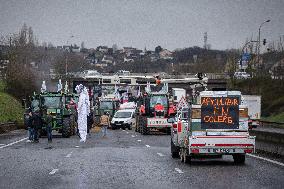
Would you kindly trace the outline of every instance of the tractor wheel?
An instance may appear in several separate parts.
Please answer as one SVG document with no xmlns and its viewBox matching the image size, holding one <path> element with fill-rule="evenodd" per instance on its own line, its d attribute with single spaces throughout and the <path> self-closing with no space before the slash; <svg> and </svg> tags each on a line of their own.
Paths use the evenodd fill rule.
<svg viewBox="0 0 284 189">
<path fill-rule="evenodd" d="M 175 146 L 173 142 L 172 141 L 171 139 L 171 154 L 172 158 L 179 158 L 179 155 L 180 151 L 179 147 Z"/>
<path fill-rule="evenodd" d="M 171 135 L 171 128 L 166 128 L 166 133 L 167 135 Z"/>
<path fill-rule="evenodd" d="M 149 133 L 149 128 L 147 128 L 146 123 L 146 118 L 143 117 L 142 120 L 140 127 L 141 127 L 141 134 L 144 135 L 148 135 Z"/>
<path fill-rule="evenodd" d="M 235 154 L 234 156 L 233 154 L 234 163 L 237 164 L 244 164 L 245 162 L 245 154 Z"/>
<path fill-rule="evenodd" d="M 62 133 L 62 137 L 67 138 L 71 136 L 71 122 L 70 117 L 65 117 L 67 118 L 63 118 Z"/>
<path fill-rule="evenodd" d="M 69 134 L 74 135 L 76 134 L 76 123 L 75 116 L 73 115 L 70 116 L 71 126 L 71 133 Z"/>
</svg>

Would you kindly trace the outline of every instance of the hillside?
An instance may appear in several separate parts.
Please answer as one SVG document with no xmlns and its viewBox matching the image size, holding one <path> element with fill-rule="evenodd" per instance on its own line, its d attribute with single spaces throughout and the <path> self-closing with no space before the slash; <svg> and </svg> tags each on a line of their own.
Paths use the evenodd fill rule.
<svg viewBox="0 0 284 189">
<path fill-rule="evenodd" d="M 20 102 L 15 99 L 15 98 L 4 92 L 3 91 L 3 83 L 2 85 L 0 81 L 0 123 L 3 123 L 13 121 L 17 121 L 17 123 L 22 124 L 23 122 L 23 113 L 24 111 L 22 107 Z"/>
</svg>

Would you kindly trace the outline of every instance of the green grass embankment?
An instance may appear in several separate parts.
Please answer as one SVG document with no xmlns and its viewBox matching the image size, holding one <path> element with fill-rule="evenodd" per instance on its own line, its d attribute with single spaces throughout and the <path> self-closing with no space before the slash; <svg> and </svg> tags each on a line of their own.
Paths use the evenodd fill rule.
<svg viewBox="0 0 284 189">
<path fill-rule="evenodd" d="M 4 86 L 3 82 L 0 81 L 0 123 L 12 122 L 16 121 L 19 125 L 22 125 L 23 123 L 23 115 L 24 111 L 20 102 L 10 95 L 4 92 Z"/>
<path fill-rule="evenodd" d="M 275 122 L 280 123 L 284 123 L 284 112 L 274 115 L 272 115 L 268 117 L 264 117 L 263 120 L 266 121 Z"/>
</svg>

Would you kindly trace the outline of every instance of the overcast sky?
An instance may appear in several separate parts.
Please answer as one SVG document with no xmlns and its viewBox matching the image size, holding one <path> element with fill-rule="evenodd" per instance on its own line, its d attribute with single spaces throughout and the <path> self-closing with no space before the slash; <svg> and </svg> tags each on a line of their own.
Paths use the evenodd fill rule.
<svg viewBox="0 0 284 189">
<path fill-rule="evenodd" d="M 84 40 L 86 47 L 95 47 L 101 45 L 107 45 L 111 47 L 115 42 L 119 47 L 128 46 L 140 48 L 154 49 L 155 46 L 160 45 L 164 48 L 172 50 L 179 48 L 195 46 L 203 47 L 203 38 L 204 32 L 208 32 L 208 43 L 215 49 L 221 49 L 238 48 L 244 44 L 244 41 L 252 36 L 256 39 L 259 25 L 268 18 L 272 21 L 262 26 L 261 35 L 269 41 L 278 39 L 280 35 L 284 35 L 284 0 L 175 0 L 87 0 L 75 1 L 71 0 L 0 0 L 0 35 L 6 35 L 12 33 L 17 33 L 24 23 L 33 28 L 36 35 L 40 42 L 44 41 L 53 43 L 55 45 L 65 45 L 68 43 L 75 43 L 80 44 Z M 70 38 L 73 34 L 74 38 Z"/>
</svg>

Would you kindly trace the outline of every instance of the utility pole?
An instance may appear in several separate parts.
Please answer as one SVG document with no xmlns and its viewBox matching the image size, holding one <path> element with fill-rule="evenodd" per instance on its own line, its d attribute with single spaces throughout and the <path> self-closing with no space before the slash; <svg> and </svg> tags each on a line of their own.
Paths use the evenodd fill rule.
<svg viewBox="0 0 284 189">
<path fill-rule="evenodd" d="M 257 58 L 258 66 L 260 66 L 260 48 L 261 44 L 260 40 L 261 36 L 261 27 L 266 23 L 270 22 L 270 20 L 267 20 L 262 23 L 261 24 L 259 27 L 258 34 L 258 47 Z"/>
</svg>

